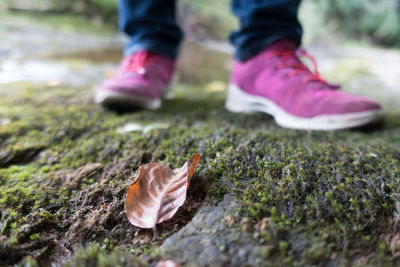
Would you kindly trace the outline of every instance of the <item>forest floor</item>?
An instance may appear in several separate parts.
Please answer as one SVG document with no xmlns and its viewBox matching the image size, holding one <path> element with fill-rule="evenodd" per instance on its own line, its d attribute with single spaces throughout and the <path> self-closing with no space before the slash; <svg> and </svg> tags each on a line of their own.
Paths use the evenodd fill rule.
<svg viewBox="0 0 400 267">
<path fill-rule="evenodd" d="M 120 59 L 124 38 L 110 29 L 88 25 L 84 21 L 59 17 L 46 19 L 0 13 L 0 265 L 46 266 L 51 264 L 70 266 L 153 266 L 161 260 L 171 259 L 185 266 L 280 266 L 284 265 L 371 266 L 399 263 L 400 250 L 400 51 L 334 42 L 307 43 L 306 47 L 317 59 L 323 76 L 334 82 L 341 82 L 345 91 L 372 97 L 380 101 L 386 110 L 386 122 L 373 128 L 345 131 L 300 131 L 283 129 L 277 126 L 271 117 L 261 114 L 245 115 L 232 114 L 224 109 L 225 90 L 231 64 L 230 47 L 219 43 L 185 44 L 173 86 L 175 98 L 164 101 L 160 110 L 118 113 L 101 108 L 93 103 L 92 89 L 104 79 L 111 76 Z M 128 222 L 124 212 L 124 203 L 127 190 L 139 165 L 153 161 L 179 168 L 194 152 L 203 154 L 189 189 L 187 201 L 172 220 L 159 224 L 156 232 L 136 228 Z M 148 131 L 129 130 L 132 123 L 147 127 Z"/>
</svg>

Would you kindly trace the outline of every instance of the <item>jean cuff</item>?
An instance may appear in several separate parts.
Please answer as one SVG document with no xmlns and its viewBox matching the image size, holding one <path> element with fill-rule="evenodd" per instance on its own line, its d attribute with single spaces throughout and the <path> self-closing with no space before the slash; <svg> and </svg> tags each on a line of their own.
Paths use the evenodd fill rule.
<svg viewBox="0 0 400 267">
<path fill-rule="evenodd" d="M 235 59 L 241 62 L 243 62 L 247 60 L 256 55 L 262 51 L 268 46 L 277 41 L 283 39 L 287 39 L 291 40 L 296 43 L 297 47 L 301 45 L 301 34 L 300 36 L 296 34 L 290 33 L 286 34 L 282 33 L 284 34 L 275 35 L 260 39 L 250 45 L 249 45 L 244 48 L 238 48 L 235 53 Z"/>
<path fill-rule="evenodd" d="M 131 55 L 139 51 L 143 51 L 144 50 L 149 51 L 166 56 L 175 60 L 178 57 L 180 45 L 174 45 L 163 43 L 159 41 L 144 41 L 146 42 L 141 42 L 129 43 L 125 46 L 124 51 L 124 55 L 126 56 Z"/>
</svg>

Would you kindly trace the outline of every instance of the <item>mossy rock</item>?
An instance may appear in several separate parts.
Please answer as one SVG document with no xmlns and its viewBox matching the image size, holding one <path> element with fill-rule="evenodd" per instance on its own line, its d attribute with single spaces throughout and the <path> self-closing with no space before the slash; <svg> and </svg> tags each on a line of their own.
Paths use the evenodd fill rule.
<svg viewBox="0 0 400 267">
<path fill-rule="evenodd" d="M 224 110 L 225 92 L 208 90 L 206 85 L 175 84 L 176 99 L 166 100 L 160 110 L 120 114 L 102 109 L 91 102 L 90 88 L 50 87 L 25 83 L 9 85 L 14 90 L 0 90 L 0 118 L 7 118 L 9 122 L 0 126 L 1 165 L 0 174 L 0 216 L 1 264 L 61 264 L 71 260 L 72 264 L 110 266 L 115 264 L 137 266 L 153 264 L 162 259 L 171 258 L 188 266 L 225 266 L 298 265 L 351 264 L 372 266 L 397 263 L 400 154 L 400 120 L 394 109 L 388 113 L 385 124 L 375 129 L 331 132 L 296 131 L 279 128 L 270 117 L 258 114 L 248 115 L 232 114 Z M 157 233 L 139 229 L 129 224 L 123 209 L 125 194 L 138 166 L 153 160 L 173 167 L 181 166 L 194 152 L 205 155 L 199 165 L 188 193 L 188 201 L 171 221 L 159 224 Z M 122 133 L 117 130 L 129 123 L 149 125 L 156 123 L 168 124 L 167 128 Z"/>
</svg>

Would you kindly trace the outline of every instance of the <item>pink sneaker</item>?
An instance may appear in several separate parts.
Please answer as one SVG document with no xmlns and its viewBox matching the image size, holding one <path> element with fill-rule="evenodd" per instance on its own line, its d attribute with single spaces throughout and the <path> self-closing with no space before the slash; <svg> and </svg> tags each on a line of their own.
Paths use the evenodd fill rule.
<svg viewBox="0 0 400 267">
<path fill-rule="evenodd" d="M 352 128 L 377 122 L 383 119 L 384 113 L 380 105 L 376 102 L 367 98 L 354 96 L 338 90 L 340 86 L 329 84 L 319 76 L 314 59 L 303 50 L 297 48 L 291 41 L 281 40 L 271 45 L 254 57 L 244 62 L 235 62 L 232 74 L 225 107 L 231 112 L 263 112 L 273 116 L 277 124 L 283 127 L 298 129 L 328 130 Z M 315 69 L 314 74 L 300 61 L 299 56 L 305 56 L 313 61 Z"/>
<path fill-rule="evenodd" d="M 167 57 L 147 51 L 139 51 L 132 55 L 124 57 L 115 76 L 107 80 L 95 90 L 95 102 L 108 107 L 117 108 L 133 108 L 156 109 L 161 106 L 161 97 L 167 92 L 167 88 L 171 80 L 175 65 L 174 61 Z"/>
</svg>

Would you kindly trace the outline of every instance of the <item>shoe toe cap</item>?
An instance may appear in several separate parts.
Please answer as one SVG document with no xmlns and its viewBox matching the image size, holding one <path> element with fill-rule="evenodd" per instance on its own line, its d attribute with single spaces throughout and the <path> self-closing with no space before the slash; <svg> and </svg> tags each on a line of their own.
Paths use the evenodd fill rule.
<svg viewBox="0 0 400 267">
<path fill-rule="evenodd" d="M 363 97 L 357 97 L 347 102 L 346 104 L 348 112 L 359 112 L 377 110 L 382 110 L 382 109 L 381 105 L 377 102 L 371 99 Z"/>
</svg>

